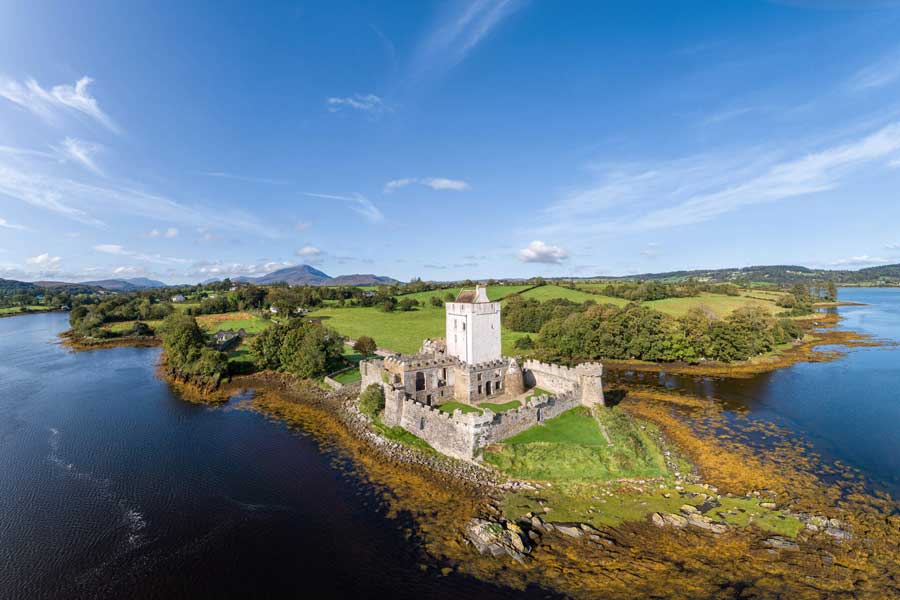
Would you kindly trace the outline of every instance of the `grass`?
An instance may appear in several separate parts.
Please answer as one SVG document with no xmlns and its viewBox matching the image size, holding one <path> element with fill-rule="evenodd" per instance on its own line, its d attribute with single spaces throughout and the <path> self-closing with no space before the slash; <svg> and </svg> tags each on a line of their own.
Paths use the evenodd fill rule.
<svg viewBox="0 0 900 600">
<path fill-rule="evenodd" d="M 534 387 L 528 390 L 528 395 L 525 400 L 527 400 L 544 395 L 550 396 L 554 396 L 554 394 L 542 388 L 538 387 Z"/>
<path fill-rule="evenodd" d="M 361 380 L 361 374 L 358 368 L 354 368 L 354 369 L 340 373 L 336 375 L 331 376 L 334 380 L 342 384 L 346 385 L 350 384 L 355 383 Z"/>
<path fill-rule="evenodd" d="M 702 307 L 708 309 L 720 317 L 724 317 L 739 308 L 749 305 L 756 305 L 773 314 L 785 309 L 777 307 L 773 301 L 762 300 L 745 296 L 731 296 L 719 294 L 702 293 L 699 297 L 674 298 L 645 302 L 643 305 L 673 316 L 680 316 L 686 314 L 691 308 Z"/>
<path fill-rule="evenodd" d="M 590 299 L 600 303 L 608 301 L 617 304 L 620 299 L 597 296 L 581 290 L 567 288 L 554 285 L 545 285 L 530 290 L 521 294 L 525 298 L 543 301 L 551 299 L 564 298 L 580 304 Z"/>
<path fill-rule="evenodd" d="M 618 409 L 601 409 L 598 413 L 614 444 L 608 445 L 595 419 L 586 408 L 578 407 L 505 440 L 503 444 L 485 449 L 484 461 L 514 477 L 536 480 L 555 481 L 603 481 L 620 478 L 652 478 L 666 475 L 665 461 L 657 444 L 627 413 Z"/>
<path fill-rule="evenodd" d="M 271 322 L 253 314 L 241 311 L 228 313 L 205 315 L 198 316 L 196 319 L 201 328 L 207 333 L 211 334 L 218 331 L 231 329 L 236 330 L 243 328 L 249 334 L 256 334 L 261 332 L 265 329 L 270 326 Z"/>
<path fill-rule="evenodd" d="M 433 454 L 437 454 L 433 447 L 424 440 L 407 431 L 400 426 L 390 427 L 386 426 L 380 419 L 376 418 L 372 423 L 375 429 L 385 438 L 395 442 Z"/>
<path fill-rule="evenodd" d="M 27 311 L 36 312 L 51 310 L 51 308 L 47 306 L 41 305 L 28 305 L 26 306 L 20 306 L 4 308 L 0 308 L 0 315 L 5 314 L 16 314 Z"/>
<path fill-rule="evenodd" d="M 131 330 L 136 322 L 137 321 L 123 321 L 121 322 L 116 322 L 104 324 L 102 328 L 115 333 L 123 333 Z M 152 320 L 148 321 L 142 321 L 155 331 L 164 322 L 161 320 Z"/>
<path fill-rule="evenodd" d="M 499 403 L 483 402 L 478 405 L 480 408 L 489 409 L 495 413 L 501 413 L 521 407 L 521 403 L 517 400 L 513 400 L 505 403 Z"/>
<path fill-rule="evenodd" d="M 452 414 L 455 410 L 459 409 L 464 413 L 470 413 L 483 414 L 482 410 L 467 404 L 454 401 L 449 401 L 437 407 L 439 411 Z"/>
</svg>

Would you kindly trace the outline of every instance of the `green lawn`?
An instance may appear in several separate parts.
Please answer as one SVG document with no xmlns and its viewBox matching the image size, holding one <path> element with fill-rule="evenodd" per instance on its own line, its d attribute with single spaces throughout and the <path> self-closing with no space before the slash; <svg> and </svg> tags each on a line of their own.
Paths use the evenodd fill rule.
<svg viewBox="0 0 900 600">
<path fill-rule="evenodd" d="M 361 380 L 361 374 L 358 368 L 354 368 L 354 369 L 337 374 L 332 376 L 332 379 L 342 384 L 346 385 L 350 384 L 355 383 Z"/>
<path fill-rule="evenodd" d="M 720 317 L 726 316 L 735 310 L 744 306 L 751 305 L 759 306 L 773 314 L 785 309 L 777 307 L 774 302 L 741 296 L 730 296 L 719 294 L 702 293 L 699 297 L 675 298 L 645 302 L 643 305 L 674 316 L 680 316 L 686 314 L 691 308 L 702 307 L 710 310 Z"/>
<path fill-rule="evenodd" d="M 189 308 L 196 308 L 200 306 L 200 302 L 186 302 L 182 303 L 171 303 L 172 307 L 176 310 L 181 312 L 185 312 Z"/>
<path fill-rule="evenodd" d="M 525 400 L 529 400 L 535 397 L 542 396 L 540 395 L 555 396 L 552 392 L 539 387 L 534 387 L 528 390 L 527 389 L 528 395 Z"/>
<path fill-rule="evenodd" d="M 410 298 L 415 299 L 424 304 L 429 303 L 432 296 L 436 296 L 443 301 L 447 293 L 452 293 L 455 297 L 461 289 L 460 287 L 450 287 L 430 291 L 407 294 L 397 296 L 398 299 Z M 527 289 L 532 286 L 526 285 L 496 285 L 487 287 L 488 298 L 495 301 L 500 300 L 509 295 L 520 292 Z"/>
<path fill-rule="evenodd" d="M 598 413 L 613 443 L 609 446 L 596 421 L 587 408 L 578 407 L 505 440 L 503 444 L 485 451 L 484 461 L 515 477 L 537 480 L 570 481 L 608 480 L 619 478 L 641 478 L 661 477 L 666 474 L 665 461 L 657 444 L 631 417 L 619 409 L 598 409 Z"/>
<path fill-rule="evenodd" d="M 231 329 L 236 330 L 243 328 L 249 334 L 255 334 L 259 333 L 271 325 L 271 321 L 262 318 L 256 315 L 243 311 L 237 312 L 207 315 L 203 315 L 196 317 L 198 323 L 203 330 L 207 333 L 212 334 L 218 331 Z"/>
<path fill-rule="evenodd" d="M 115 333 L 122 333 L 131 330 L 136 322 L 137 321 L 123 321 L 121 322 L 114 322 L 103 325 L 103 328 Z M 155 331 L 164 322 L 161 320 L 151 320 L 143 322 Z"/>
<path fill-rule="evenodd" d="M 470 413 L 483 414 L 483 411 L 475 407 L 455 401 L 451 401 L 443 404 L 438 407 L 441 412 L 452 413 L 458 409 L 465 413 Z"/>
<path fill-rule="evenodd" d="M 579 290 L 575 290 L 554 285 L 545 285 L 530 290 L 521 294 L 525 298 L 533 299 L 541 301 L 545 301 L 550 299 L 563 298 L 579 303 L 589 300 L 593 300 L 599 303 L 610 302 L 618 304 L 621 299 L 611 299 L 607 297 L 598 296 Z"/>
<path fill-rule="evenodd" d="M 513 400 L 505 403 L 499 403 L 483 402 L 478 405 L 480 408 L 489 409 L 495 413 L 501 413 L 521 407 L 521 403 L 517 400 Z"/>
</svg>

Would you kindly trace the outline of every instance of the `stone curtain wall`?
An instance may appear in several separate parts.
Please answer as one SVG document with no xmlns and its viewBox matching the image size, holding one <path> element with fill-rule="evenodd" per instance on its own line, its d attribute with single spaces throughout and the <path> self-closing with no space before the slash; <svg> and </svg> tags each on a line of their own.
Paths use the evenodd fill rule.
<svg viewBox="0 0 900 600">
<path fill-rule="evenodd" d="M 476 447 L 483 447 L 493 443 L 497 443 L 507 438 L 522 432 L 539 423 L 558 416 L 564 412 L 580 405 L 580 400 L 575 394 L 569 393 L 557 397 L 543 396 L 529 400 L 524 406 L 494 415 L 492 421 L 486 426 L 481 426 L 476 443 Z"/>
<path fill-rule="evenodd" d="M 400 418 L 400 426 L 411 433 L 423 439 L 440 452 L 449 456 L 469 461 L 474 455 L 476 423 L 487 421 L 489 417 L 470 413 L 465 414 L 458 410 L 452 415 L 411 400 L 403 400 Z"/>
<path fill-rule="evenodd" d="M 557 394 L 561 394 L 575 391 L 580 379 L 574 369 L 554 364 L 543 363 L 535 360 L 525 360 L 523 368 L 526 387 L 536 386 Z"/>
</svg>

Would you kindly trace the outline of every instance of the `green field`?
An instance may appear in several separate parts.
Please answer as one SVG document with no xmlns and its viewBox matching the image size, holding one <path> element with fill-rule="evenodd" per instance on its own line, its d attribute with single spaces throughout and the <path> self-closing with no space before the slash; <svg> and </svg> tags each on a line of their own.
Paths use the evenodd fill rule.
<svg viewBox="0 0 900 600">
<path fill-rule="evenodd" d="M 666 473 L 665 461 L 657 444 L 629 415 L 619 409 L 599 409 L 597 413 L 613 443 L 609 445 L 589 409 L 578 407 L 546 421 L 504 441 L 502 445 L 489 448 L 484 455 L 485 462 L 514 477 L 536 480 L 569 481 L 604 481 L 619 478 L 642 478 L 663 477 Z"/>
<path fill-rule="evenodd" d="M 131 330 L 136 322 L 137 321 L 123 321 L 121 322 L 116 322 L 104 324 L 102 328 L 115 333 L 123 333 Z M 143 322 L 155 331 L 164 322 L 161 320 L 152 320 Z"/>
<path fill-rule="evenodd" d="M 710 310 L 719 317 L 724 317 L 739 308 L 749 305 L 756 305 L 773 314 L 785 310 L 775 305 L 773 301 L 760 300 L 743 296 L 731 296 L 719 294 L 702 293 L 699 297 L 674 298 L 645 302 L 643 305 L 674 316 L 680 316 L 686 314 L 690 309 L 699 307 Z"/>
<path fill-rule="evenodd" d="M 39 305 L 28 305 L 24 307 L 16 306 L 17 307 L 0 308 L 0 315 L 4 315 L 17 314 L 28 311 L 33 312 L 40 312 L 44 311 L 51 310 L 51 308 L 47 306 Z"/>
<path fill-rule="evenodd" d="M 436 296 L 443 301 L 448 292 L 452 293 L 454 297 L 459 293 L 462 288 L 458 287 L 450 287 L 430 291 L 407 294 L 397 296 L 398 299 L 403 299 L 410 298 L 415 299 L 424 304 L 429 303 L 432 296 Z M 528 289 L 533 286 L 525 285 L 496 285 L 487 287 L 487 292 L 489 299 L 496 301 L 504 298 L 509 295 L 521 292 Z"/>
<path fill-rule="evenodd" d="M 573 302 L 580 303 L 591 300 L 601 303 L 626 304 L 627 302 L 621 299 L 595 295 L 579 290 L 575 290 L 554 285 L 545 285 L 530 290 L 521 294 L 525 298 L 541 301 L 545 301 L 551 299 L 564 298 Z"/>
<path fill-rule="evenodd" d="M 331 376 L 334 380 L 342 384 L 346 385 L 350 384 L 355 383 L 361 380 L 361 374 L 358 367 L 350 370 Z"/>
<path fill-rule="evenodd" d="M 271 325 L 271 322 L 256 315 L 246 312 L 234 312 L 209 315 L 203 315 L 196 317 L 197 322 L 205 332 L 211 334 L 218 331 L 231 329 L 236 330 L 243 328 L 249 334 L 255 334 L 259 333 Z"/>
<path fill-rule="evenodd" d="M 495 413 L 501 413 L 521 407 L 521 403 L 517 400 L 513 400 L 505 403 L 499 403 L 485 402 L 478 404 L 479 407 L 485 409 L 489 409 Z"/>
<path fill-rule="evenodd" d="M 481 414 L 484 412 L 478 408 L 462 403 L 454 401 L 450 401 L 440 405 L 438 408 L 441 412 L 452 413 L 456 410 L 460 410 L 464 413 L 472 413 Z"/>
</svg>

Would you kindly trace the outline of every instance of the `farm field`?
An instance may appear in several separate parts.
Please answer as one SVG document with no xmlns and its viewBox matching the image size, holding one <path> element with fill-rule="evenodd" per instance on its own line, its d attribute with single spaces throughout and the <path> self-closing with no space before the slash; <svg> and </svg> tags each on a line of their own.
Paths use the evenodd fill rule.
<svg viewBox="0 0 900 600">
<path fill-rule="evenodd" d="M 603 303 L 607 302 L 619 305 L 623 305 L 628 302 L 618 298 L 599 296 L 580 290 L 576 290 L 554 285 L 545 285 L 530 290 L 521 294 L 525 298 L 543 301 L 552 299 L 563 298 L 578 303 L 584 302 L 588 300 L 593 300 L 599 303 Z"/>
<path fill-rule="evenodd" d="M 762 300 L 741 296 L 731 296 L 719 294 L 702 293 L 699 297 L 677 298 L 670 298 L 645 302 L 643 305 L 674 316 L 680 316 L 685 314 L 693 308 L 702 307 L 710 310 L 720 317 L 724 317 L 739 308 L 749 305 L 757 305 L 772 314 L 785 310 L 776 305 L 773 301 Z"/>
<path fill-rule="evenodd" d="M 5 315 L 16 314 L 27 311 L 32 312 L 40 312 L 50 310 L 50 307 L 45 306 L 41 305 L 29 305 L 24 307 L 16 306 L 17 307 L 0 308 L 0 315 Z"/>
<path fill-rule="evenodd" d="M 208 333 L 214 333 L 218 331 L 232 329 L 236 330 L 242 328 L 249 334 L 255 334 L 259 333 L 269 326 L 271 322 L 251 313 L 245 312 L 234 312 L 228 313 L 196 316 L 196 319 L 201 328 Z"/>
</svg>

